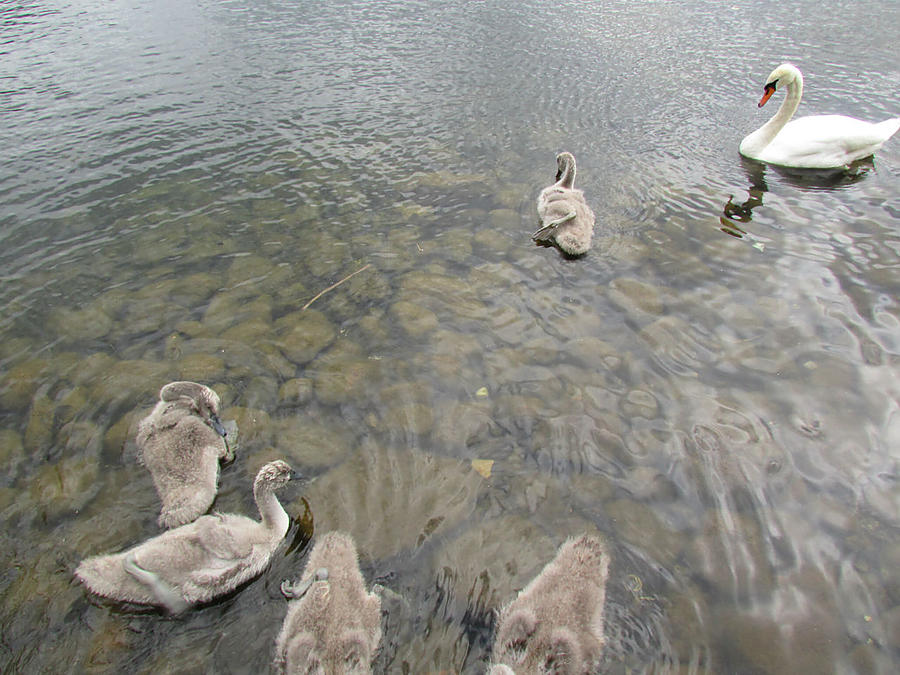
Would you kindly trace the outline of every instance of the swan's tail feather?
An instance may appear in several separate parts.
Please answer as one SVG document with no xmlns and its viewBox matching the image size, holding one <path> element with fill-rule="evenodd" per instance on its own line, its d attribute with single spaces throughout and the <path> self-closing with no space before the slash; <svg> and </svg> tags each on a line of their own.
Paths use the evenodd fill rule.
<svg viewBox="0 0 900 675">
<path fill-rule="evenodd" d="M 75 572 L 75 576 L 93 592 L 104 597 L 116 600 L 144 604 L 154 604 L 154 599 L 145 586 L 141 584 L 125 571 L 123 564 L 123 553 L 111 555 L 90 557 L 81 562 Z"/>
<path fill-rule="evenodd" d="M 879 123 L 875 125 L 881 132 L 885 141 L 891 138 L 900 128 L 900 118 L 894 118 Z"/>
</svg>

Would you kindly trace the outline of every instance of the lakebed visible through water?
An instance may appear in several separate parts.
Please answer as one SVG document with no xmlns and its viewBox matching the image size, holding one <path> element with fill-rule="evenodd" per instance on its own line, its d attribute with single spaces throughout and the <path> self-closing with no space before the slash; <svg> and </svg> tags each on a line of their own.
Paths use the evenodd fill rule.
<svg viewBox="0 0 900 675">
<path fill-rule="evenodd" d="M 772 25 L 768 2 L 746 1 L 711 9 L 707 3 L 349 3 L 288 5 L 197 2 L 26 4 L 0 10 L 5 64 L 0 167 L 0 513 L 0 669 L 12 672 L 265 672 L 286 608 L 278 583 L 301 572 L 314 533 L 344 528 L 357 538 L 365 578 L 392 589 L 376 673 L 484 672 L 497 608 L 515 595 L 571 534 L 600 533 L 613 554 L 607 603 L 608 673 L 893 673 L 900 653 L 900 510 L 897 485 L 900 250 L 900 138 L 850 176 L 799 176 L 740 161 L 736 145 L 772 113 L 755 108 L 766 74 L 781 61 L 795 62 L 808 78 L 801 113 L 836 112 L 875 121 L 900 114 L 900 75 L 894 51 L 898 11 L 891 2 L 859 3 L 828 19 L 814 3 L 798 3 L 792 26 Z M 178 378 L 212 385 L 239 431 L 238 458 L 222 470 L 217 510 L 255 515 L 250 486 L 259 465 L 278 456 L 312 479 L 281 493 L 295 524 L 269 570 L 235 595 L 177 618 L 97 601 L 71 575 L 83 556 L 125 548 L 157 533 L 158 502 L 148 473 L 134 462 L 133 426 L 152 406 L 160 386 Z M 575 153 L 581 186 L 598 218 L 594 248 L 577 261 L 531 243 L 537 191 L 552 180 L 558 150 Z M 868 47 L 841 42 L 850 33 L 867 35 Z"/>
</svg>

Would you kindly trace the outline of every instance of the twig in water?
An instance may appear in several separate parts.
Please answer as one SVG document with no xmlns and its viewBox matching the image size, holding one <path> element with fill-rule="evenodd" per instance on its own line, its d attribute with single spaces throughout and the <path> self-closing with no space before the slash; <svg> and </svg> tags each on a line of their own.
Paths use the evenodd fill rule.
<svg viewBox="0 0 900 675">
<path fill-rule="evenodd" d="M 332 290 L 341 284 L 370 267 L 369 263 L 323 290 L 316 295 L 302 307 L 302 311 L 306 309 L 317 299 L 329 291 Z"/>
</svg>

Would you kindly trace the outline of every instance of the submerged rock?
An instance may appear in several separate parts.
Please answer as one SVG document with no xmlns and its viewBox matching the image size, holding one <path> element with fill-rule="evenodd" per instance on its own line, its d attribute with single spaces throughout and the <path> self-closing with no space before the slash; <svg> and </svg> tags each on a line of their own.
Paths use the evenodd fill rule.
<svg viewBox="0 0 900 675">
<path fill-rule="evenodd" d="M 280 334 L 273 340 L 287 359 L 298 365 L 306 364 L 333 342 L 337 333 L 330 321 L 320 312 L 312 309 L 308 309 L 290 314 L 279 319 L 276 323 L 276 328 Z"/>
</svg>

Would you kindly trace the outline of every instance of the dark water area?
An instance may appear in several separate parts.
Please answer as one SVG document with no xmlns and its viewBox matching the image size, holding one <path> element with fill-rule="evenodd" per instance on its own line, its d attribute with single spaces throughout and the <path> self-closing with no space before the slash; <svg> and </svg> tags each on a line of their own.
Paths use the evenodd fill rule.
<svg viewBox="0 0 900 675">
<path fill-rule="evenodd" d="M 847 173 L 788 172 L 741 159 L 737 145 L 774 113 L 756 106 L 769 71 L 788 60 L 804 71 L 805 88 L 799 114 L 838 113 L 876 122 L 900 114 L 899 7 L 895 2 L 783 3 L 545 2 L 84 2 L 0 3 L 0 518 L 0 669 L 4 672 L 267 673 L 286 608 L 279 582 L 300 574 L 316 535 L 338 528 L 354 534 L 365 579 L 391 590 L 375 673 L 483 673 L 488 665 L 496 612 L 548 562 L 565 538 L 586 532 L 604 537 L 612 557 L 607 595 L 605 673 L 894 673 L 900 661 L 900 360 L 900 137 Z M 259 466 L 279 456 L 311 479 L 280 493 L 294 524 L 267 571 L 237 592 L 179 617 L 98 600 L 73 579 L 74 568 L 86 556 L 122 550 L 156 534 L 159 504 L 149 473 L 134 460 L 134 426 L 152 408 L 161 386 L 176 378 L 200 381 L 214 388 L 241 435 L 236 461 L 222 469 L 214 510 L 256 516 L 250 485 Z M 562 149 L 578 159 L 578 183 L 598 218 L 593 249 L 577 260 L 532 243 L 537 193 L 552 182 Z"/>
</svg>

